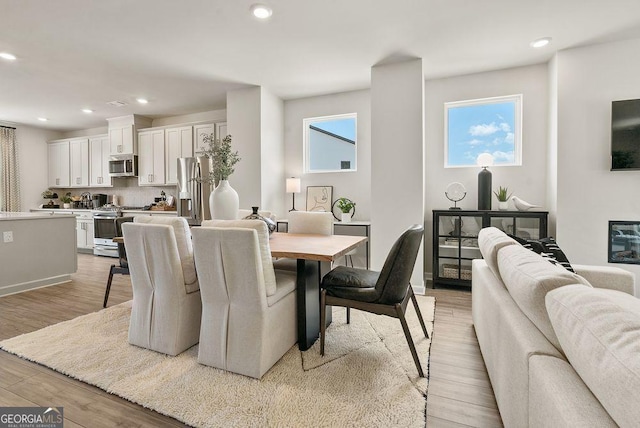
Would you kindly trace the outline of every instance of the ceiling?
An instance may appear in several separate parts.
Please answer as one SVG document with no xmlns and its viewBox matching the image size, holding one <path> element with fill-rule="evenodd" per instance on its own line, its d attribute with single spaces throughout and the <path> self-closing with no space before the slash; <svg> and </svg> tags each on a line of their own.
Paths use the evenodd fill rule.
<svg viewBox="0 0 640 428">
<path fill-rule="evenodd" d="M 10 52 L 19 58 L 13 62 L 0 59 L 0 121 L 64 131 L 106 126 L 105 119 L 134 113 L 153 118 L 172 116 L 225 108 L 227 90 L 259 84 L 285 100 L 370 87 L 370 66 L 403 57 L 423 57 L 426 79 L 443 77 L 545 62 L 558 50 L 608 41 L 640 37 L 640 0 L 333 0 L 259 0 L 274 9 L 271 19 L 259 22 L 248 12 L 254 0 L 19 0 L 1 0 L 0 52 Z M 533 50 L 528 43 L 545 35 L 554 38 L 550 46 Z M 128 105 L 114 108 L 106 103 L 118 100 Z M 135 101 L 139 96 L 150 100 L 145 106 Z M 94 109 L 92 114 L 81 113 L 82 108 Z M 37 117 L 48 117 L 49 122 L 38 122 Z"/>
</svg>

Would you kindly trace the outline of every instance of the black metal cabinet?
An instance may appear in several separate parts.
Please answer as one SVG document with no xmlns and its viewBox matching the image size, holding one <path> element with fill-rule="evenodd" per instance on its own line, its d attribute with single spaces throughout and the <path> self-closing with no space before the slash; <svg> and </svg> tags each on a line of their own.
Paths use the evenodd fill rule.
<svg viewBox="0 0 640 428">
<path fill-rule="evenodd" d="M 434 287 L 441 285 L 471 287 L 471 261 L 478 258 L 482 258 L 477 242 L 478 232 L 483 228 L 493 226 L 513 235 L 527 239 L 537 239 L 547 237 L 548 211 L 481 211 L 459 210 L 433 210 L 433 263 L 432 267 Z"/>
</svg>

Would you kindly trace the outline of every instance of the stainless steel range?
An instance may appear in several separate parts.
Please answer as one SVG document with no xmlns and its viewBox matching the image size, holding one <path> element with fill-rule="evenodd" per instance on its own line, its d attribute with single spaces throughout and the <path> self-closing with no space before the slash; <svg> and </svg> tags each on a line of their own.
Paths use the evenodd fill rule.
<svg viewBox="0 0 640 428">
<path fill-rule="evenodd" d="M 142 207 L 118 207 L 106 205 L 94 211 L 93 210 L 94 230 L 94 255 L 118 258 L 118 248 L 117 243 L 113 243 L 113 239 L 116 235 L 115 219 L 122 216 L 122 210 L 142 210 Z"/>
</svg>

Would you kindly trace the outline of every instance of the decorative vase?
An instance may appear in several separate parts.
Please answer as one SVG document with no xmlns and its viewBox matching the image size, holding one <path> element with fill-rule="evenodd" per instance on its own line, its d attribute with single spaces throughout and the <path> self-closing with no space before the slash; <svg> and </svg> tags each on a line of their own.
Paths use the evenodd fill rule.
<svg viewBox="0 0 640 428">
<path fill-rule="evenodd" d="M 69 203 L 63 203 L 63 208 L 65 209 L 69 209 L 71 208 L 71 204 Z"/>
<path fill-rule="evenodd" d="M 345 223 L 351 222 L 352 216 L 351 212 L 346 213 L 342 212 L 341 215 L 341 221 Z"/>
<path fill-rule="evenodd" d="M 499 210 L 508 210 L 508 201 L 499 201 Z"/>
<path fill-rule="evenodd" d="M 230 185 L 228 180 L 221 180 L 218 186 L 210 193 L 210 205 L 211 217 L 212 219 L 233 220 L 237 218 L 239 207 L 239 198 L 237 193 Z"/>
<path fill-rule="evenodd" d="M 270 236 L 276 229 L 276 223 L 270 218 L 265 217 L 259 214 L 258 211 L 259 207 L 252 207 L 253 212 L 243 219 L 252 220 L 254 219 L 264 221 L 266 225 Z"/>
</svg>

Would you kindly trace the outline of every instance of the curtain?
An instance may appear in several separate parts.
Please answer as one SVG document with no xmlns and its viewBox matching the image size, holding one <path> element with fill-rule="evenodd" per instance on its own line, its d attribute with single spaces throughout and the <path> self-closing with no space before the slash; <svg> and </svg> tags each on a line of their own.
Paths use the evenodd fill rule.
<svg viewBox="0 0 640 428">
<path fill-rule="evenodd" d="M 0 126 L 0 155 L 1 159 L 0 168 L 0 211 L 20 211 L 20 194 L 17 146 L 15 129 Z"/>
</svg>

